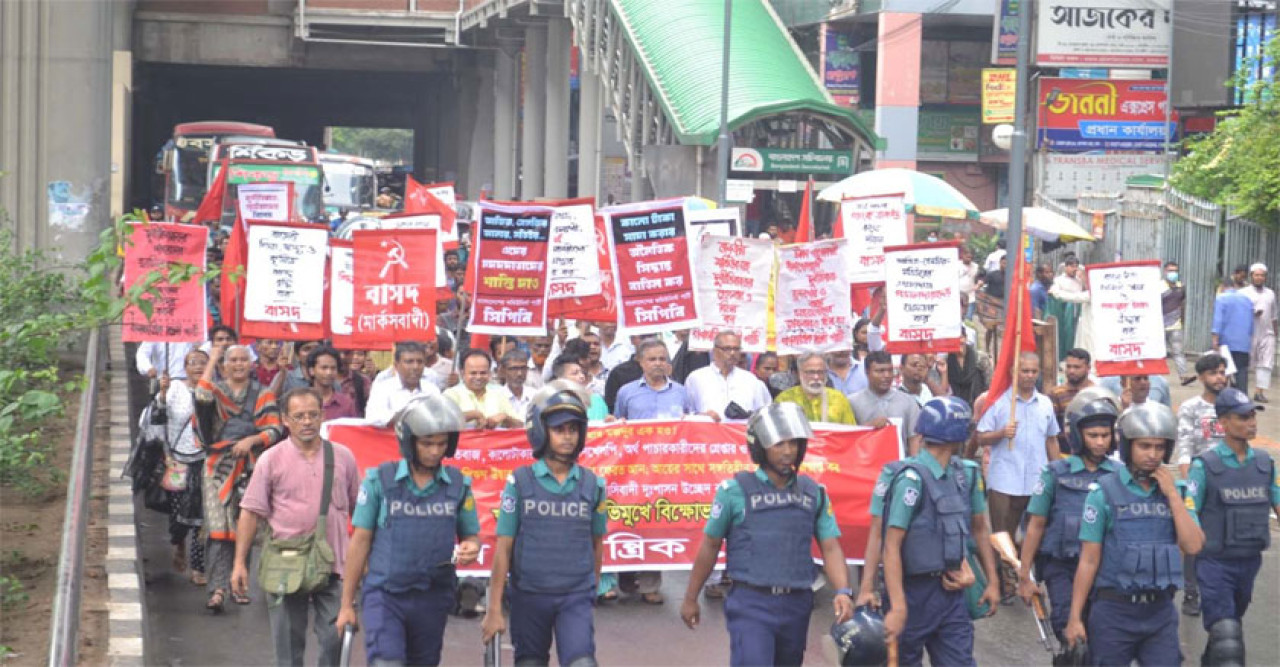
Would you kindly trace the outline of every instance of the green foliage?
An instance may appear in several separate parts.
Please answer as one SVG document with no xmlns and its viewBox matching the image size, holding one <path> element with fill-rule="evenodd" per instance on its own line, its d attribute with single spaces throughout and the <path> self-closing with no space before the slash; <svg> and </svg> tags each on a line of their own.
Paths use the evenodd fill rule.
<svg viewBox="0 0 1280 667">
<path fill-rule="evenodd" d="M 968 238 L 966 243 L 973 252 L 974 262 L 980 266 L 984 263 L 988 255 L 996 250 L 996 245 L 999 239 L 997 233 L 983 236 L 975 235 Z"/>
<path fill-rule="evenodd" d="M 340 152 L 377 160 L 382 160 L 395 164 L 411 164 L 413 160 L 413 131 L 405 129 L 335 127 L 331 131 L 332 144 L 331 148 Z"/>
<path fill-rule="evenodd" d="M 1231 208 L 1237 214 L 1273 228 L 1280 224 L 1280 83 L 1274 78 L 1248 83 L 1242 74 L 1249 68 L 1243 68 L 1231 85 L 1244 91 L 1245 104 L 1238 109 L 1222 112 L 1214 132 L 1187 144 L 1188 154 L 1175 165 L 1172 184 L 1180 190 Z M 1273 37 L 1265 48 L 1265 57 L 1273 63 L 1280 62 L 1280 37 Z"/>
<path fill-rule="evenodd" d="M 15 577 L 4 575 L 0 577 L 0 609 L 7 611 L 13 610 L 22 603 L 26 602 L 29 598 L 21 581 Z"/>
</svg>

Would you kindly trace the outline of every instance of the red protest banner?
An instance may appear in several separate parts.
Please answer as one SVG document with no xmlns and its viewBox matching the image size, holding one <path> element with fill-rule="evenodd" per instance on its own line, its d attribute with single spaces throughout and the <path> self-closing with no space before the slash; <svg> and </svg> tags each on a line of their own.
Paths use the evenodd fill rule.
<svg viewBox="0 0 1280 667">
<path fill-rule="evenodd" d="M 1088 314 L 1094 341 L 1095 369 L 1098 376 L 1168 374 L 1161 293 L 1165 286 L 1159 260 L 1145 260 L 1086 266 L 1090 297 Z"/>
<path fill-rule="evenodd" d="M 419 341 L 434 340 L 436 311 L 434 283 L 436 251 L 436 231 L 427 229 L 406 230 L 360 230 L 352 233 L 354 279 L 351 344 L 366 349 L 384 349 L 395 342 L 407 340 Z"/>
<path fill-rule="evenodd" d="M 456 227 L 456 196 L 453 182 L 426 184 L 420 184 L 411 176 L 406 177 L 404 210 L 406 214 L 430 214 L 439 216 L 439 241 L 445 250 L 456 249 L 458 245 L 458 237 Z"/>
<path fill-rule="evenodd" d="M 367 229 L 429 229 L 437 231 L 437 245 L 434 251 L 435 261 L 435 301 L 446 301 L 453 298 L 454 294 L 448 285 L 444 259 L 444 251 L 447 244 L 443 243 L 441 238 L 442 232 L 443 217 L 440 213 L 432 212 L 421 212 L 417 213 L 399 213 L 383 216 L 375 226 L 363 227 Z"/>
<path fill-rule="evenodd" d="M 609 532 L 604 539 L 604 570 L 690 570 L 702 537 L 702 530 L 710 513 L 716 485 L 740 471 L 754 470 L 745 443 L 744 425 L 737 423 L 712 423 L 700 421 L 640 421 L 592 427 L 579 462 L 607 480 Z M 815 437 L 810 439 L 802 471 L 826 486 L 842 535 L 840 539 L 848 563 L 862 562 L 870 521 L 869 507 L 875 481 L 883 465 L 899 457 L 899 439 L 895 428 L 833 427 L 815 429 Z M 534 462 L 523 430 L 463 431 L 456 457 L 445 461 L 470 476 L 481 524 L 481 559 L 468 572 L 486 572 L 490 566 L 500 495 L 509 474 L 518 467 Z M 329 440 L 349 446 L 362 469 L 401 457 L 392 430 L 334 422 L 326 425 Z"/>
<path fill-rule="evenodd" d="M 558 317 L 563 316 L 582 321 L 616 324 L 618 322 L 616 281 L 612 263 L 612 252 L 608 237 L 606 216 L 598 211 L 594 216 L 594 235 L 597 261 L 602 292 L 596 296 L 561 299 L 550 299 L 549 304 L 549 317 Z"/>
<path fill-rule="evenodd" d="M 159 298 L 147 297 L 152 303 L 152 313 L 149 319 L 136 306 L 130 306 L 124 311 L 122 337 L 125 342 L 192 342 L 206 340 L 207 306 L 202 282 L 197 277 L 175 285 L 163 280 L 155 284 L 160 294 Z M 206 247 L 209 229 L 203 226 L 166 223 L 133 224 L 125 250 L 124 265 L 124 285 L 127 290 L 139 283 L 152 271 L 158 271 L 167 277 L 170 264 L 192 264 L 202 272 L 206 267 Z"/>
<path fill-rule="evenodd" d="M 547 329 L 548 245 L 552 208 L 541 205 L 505 205 L 482 202 L 475 248 L 477 277 L 468 330 L 473 333 L 504 335 L 544 335 Z"/>
<path fill-rule="evenodd" d="M 655 333 L 674 329 L 695 327 L 700 323 L 696 297 L 696 284 L 690 265 L 683 200 L 675 199 L 610 207 L 604 211 L 608 216 L 621 319 L 620 325 L 631 334 Z"/>
<path fill-rule="evenodd" d="M 884 266 L 887 315 L 885 319 L 886 336 L 885 350 L 891 354 L 936 353 L 958 352 L 963 348 L 964 340 L 957 276 L 959 269 L 959 241 L 950 242 L 884 246 Z"/>
<path fill-rule="evenodd" d="M 324 309 L 329 231 L 327 226 L 302 223 L 282 223 L 251 220 L 246 222 L 246 261 L 245 284 L 254 288 L 245 290 L 240 305 L 240 335 L 246 339 L 265 338 L 285 340 L 316 340 L 325 337 Z"/>
</svg>

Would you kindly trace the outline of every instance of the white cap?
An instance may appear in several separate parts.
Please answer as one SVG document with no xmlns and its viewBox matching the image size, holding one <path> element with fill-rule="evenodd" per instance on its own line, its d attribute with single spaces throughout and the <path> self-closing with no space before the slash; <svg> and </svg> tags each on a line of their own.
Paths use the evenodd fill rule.
<svg viewBox="0 0 1280 667">
<path fill-rule="evenodd" d="M 1256 271 L 1260 271 L 1264 273 L 1269 272 L 1265 264 L 1260 262 L 1258 262 L 1251 265 L 1249 270 L 1251 274 Z"/>
</svg>

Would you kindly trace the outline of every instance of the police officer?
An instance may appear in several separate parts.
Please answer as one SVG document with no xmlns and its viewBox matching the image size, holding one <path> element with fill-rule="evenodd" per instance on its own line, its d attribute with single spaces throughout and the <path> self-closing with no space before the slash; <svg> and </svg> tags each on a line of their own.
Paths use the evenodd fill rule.
<svg viewBox="0 0 1280 667">
<path fill-rule="evenodd" d="M 1261 552 L 1270 545 L 1269 510 L 1273 508 L 1280 514 L 1280 485 L 1273 461 L 1266 451 L 1251 448 L 1249 441 L 1257 436 L 1257 412 L 1265 409 L 1250 400 L 1246 393 L 1227 387 L 1218 394 L 1213 408 L 1225 435 L 1216 446 L 1193 458 L 1187 478 L 1187 508 L 1197 515 L 1205 535 L 1204 547 L 1195 561 L 1196 576 L 1202 593 L 1203 624 L 1212 637 L 1226 634 L 1214 626 L 1235 627 L 1229 622 L 1241 620 L 1250 603 L 1254 582 L 1261 564 Z M 1216 651 L 1212 643 L 1205 650 L 1206 657 Z M 1220 659 L 1233 656 L 1216 656 L 1209 664 L 1217 664 Z M 1241 642 L 1240 664 L 1244 663 L 1242 637 Z"/>
<path fill-rule="evenodd" d="M 1205 537 L 1186 508 L 1171 474 L 1161 465 L 1170 461 L 1178 426 L 1170 408 L 1149 401 L 1124 411 L 1117 422 L 1120 456 L 1125 466 L 1097 481 L 1087 495 L 1081 519 L 1081 551 L 1073 588 L 1071 610 L 1064 640 L 1073 645 L 1087 639 L 1095 665 L 1129 665 L 1135 658 L 1142 665 L 1174 665 L 1182 663 L 1178 633 L 1178 613 L 1173 604 L 1173 596 L 1182 584 L 1182 552 L 1194 555 L 1200 550 Z M 1090 607 L 1087 629 L 1082 615 L 1087 601 Z"/>
<path fill-rule="evenodd" d="M 497 540 L 490 582 L 490 602 L 481 628 L 484 643 L 505 629 L 503 600 L 510 572 L 511 637 L 514 647 L 516 665 L 548 665 L 553 635 L 559 664 L 571 667 L 595 666 L 593 607 L 602 555 L 602 540 L 606 530 L 605 481 L 577 463 L 587 438 L 587 411 L 575 393 L 551 385 L 534 394 L 526 421 L 526 431 L 536 462 L 513 471 L 503 491 L 497 523 Z"/>
<path fill-rule="evenodd" d="M 909 458 L 891 481 L 887 495 L 883 555 L 884 575 L 890 606 L 885 618 L 885 629 L 890 641 L 897 641 L 900 665 L 921 665 L 926 648 L 932 664 L 974 665 L 972 621 L 963 591 L 976 580 L 966 563 L 971 534 L 988 581 L 978 604 L 988 604 L 993 612 L 999 601 L 998 580 L 989 536 L 983 480 L 977 464 L 958 457 L 971 432 L 972 410 L 963 400 L 953 397 L 930 399 L 922 409 L 914 432 L 922 438 L 924 446 L 917 455 Z"/>
<path fill-rule="evenodd" d="M 1026 534 L 1022 546 L 1018 593 L 1029 605 L 1038 590 L 1029 573 L 1034 560 L 1037 575 L 1046 586 L 1051 604 L 1050 622 L 1055 634 L 1061 639 L 1069 618 L 1073 582 L 1080 551 L 1079 529 L 1085 500 L 1091 484 L 1119 467 L 1108 457 L 1114 448 L 1114 425 L 1119 415 L 1115 398 L 1078 396 L 1069 403 L 1065 413 L 1068 430 L 1069 457 L 1049 462 L 1042 472 L 1027 510 Z"/>
<path fill-rule="evenodd" d="M 681 617 L 691 630 L 701 622 L 698 595 L 715 565 L 723 541 L 727 539 L 726 570 L 733 583 L 723 606 L 730 638 L 730 665 L 802 665 L 813 604 L 815 571 L 811 548 L 816 538 L 823 557 L 825 574 L 836 590 L 833 606 L 838 623 L 851 618 L 853 607 L 844 556 L 838 540 L 840 535 L 825 487 L 799 472 L 808 442 L 814 435 L 801 406 L 793 403 L 773 403 L 758 411 L 747 424 L 747 443 L 756 471 L 739 473 L 719 484 L 681 608 Z"/>
<path fill-rule="evenodd" d="M 464 419 L 454 403 L 438 395 L 413 400 L 397 415 L 395 428 L 402 459 L 369 469 L 360 490 L 352 518 L 354 530 L 348 550 L 341 607 L 336 623 L 340 633 L 347 624 L 356 624 L 355 597 L 357 583 L 364 574 L 362 603 L 367 658 L 370 665 L 439 665 L 447 615 L 453 607 L 457 579 L 453 562 L 464 565 L 474 562 L 479 552 L 479 525 L 469 479 L 454 467 L 442 465 L 442 460 L 455 454 Z"/>
</svg>

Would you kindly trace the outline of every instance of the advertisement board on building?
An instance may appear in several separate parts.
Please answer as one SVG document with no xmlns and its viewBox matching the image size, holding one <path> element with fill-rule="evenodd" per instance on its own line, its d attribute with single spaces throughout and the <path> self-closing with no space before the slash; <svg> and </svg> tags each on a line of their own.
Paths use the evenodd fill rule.
<svg viewBox="0 0 1280 667">
<path fill-rule="evenodd" d="M 919 160 L 946 161 L 976 161 L 979 151 L 979 132 L 981 125 L 981 112 L 979 107 L 949 107 L 951 108 L 923 109 L 918 113 L 917 154 Z"/>
<path fill-rule="evenodd" d="M 1052 67 L 1073 66 L 1167 68 L 1172 35 L 1172 0 L 1108 0 L 1102 7 L 1097 0 L 1049 0 L 1039 6 L 1036 34 L 1036 65 Z"/>
<path fill-rule="evenodd" d="M 988 68 L 982 70 L 981 78 L 982 84 L 982 123 L 987 124 L 1013 123 L 1015 119 L 1014 114 L 1016 95 L 1016 70 L 1009 68 Z"/>
<path fill-rule="evenodd" d="M 731 170 L 735 172 L 792 173 L 819 174 L 853 174 L 853 155 L 851 150 L 798 149 L 770 148 L 734 148 L 732 151 Z"/>
<path fill-rule="evenodd" d="M 1005 66 L 1011 66 L 1016 64 L 1018 37 L 1020 0 L 998 0 L 999 12 L 993 15 L 993 26 L 991 56 L 991 64 Z"/>
<path fill-rule="evenodd" d="M 838 105 L 855 109 L 860 103 L 860 85 L 861 81 L 860 54 L 856 49 L 852 33 L 826 23 L 821 25 L 821 77 L 827 90 Z"/>
<path fill-rule="evenodd" d="M 1039 123 L 1038 146 L 1057 152 L 1117 151 L 1163 151 L 1166 131 L 1165 120 L 1166 85 L 1164 81 L 1092 80 L 1042 78 L 1039 83 L 1038 102 Z M 1174 111 L 1171 126 L 1176 128 L 1177 115 Z"/>
<path fill-rule="evenodd" d="M 1037 190 L 1046 196 L 1057 199 L 1076 199 L 1081 192 L 1118 192 L 1124 190 L 1126 179 L 1136 175 L 1162 173 L 1164 166 L 1164 156 L 1155 153 L 1105 154 L 1082 154 L 1048 153 L 1044 155 L 1044 168 Z"/>
</svg>

